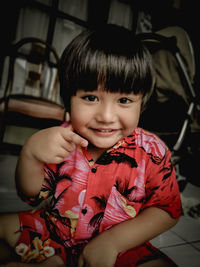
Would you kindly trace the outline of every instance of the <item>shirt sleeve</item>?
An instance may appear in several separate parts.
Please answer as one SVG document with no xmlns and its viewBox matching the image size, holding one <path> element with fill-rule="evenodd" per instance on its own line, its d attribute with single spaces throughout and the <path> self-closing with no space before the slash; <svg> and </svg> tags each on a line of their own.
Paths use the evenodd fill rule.
<svg viewBox="0 0 200 267">
<path fill-rule="evenodd" d="M 160 161 L 156 161 L 149 159 L 147 171 L 146 190 L 146 199 L 144 204 L 143 209 L 154 206 L 162 209 L 169 213 L 173 218 L 179 218 L 183 213 L 181 202 L 179 187 L 177 182 L 176 177 L 175 169 L 171 161 L 171 155 L 170 151 L 166 149 L 166 152 L 164 156 Z"/>
</svg>

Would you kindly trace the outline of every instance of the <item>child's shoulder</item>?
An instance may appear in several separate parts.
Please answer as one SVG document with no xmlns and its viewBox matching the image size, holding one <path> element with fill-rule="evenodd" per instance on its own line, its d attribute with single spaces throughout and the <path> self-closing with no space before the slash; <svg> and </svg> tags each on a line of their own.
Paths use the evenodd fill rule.
<svg viewBox="0 0 200 267">
<path fill-rule="evenodd" d="M 141 128 L 139 127 L 135 129 L 135 141 L 136 145 L 143 148 L 147 153 L 152 150 L 153 147 L 154 152 L 156 150 L 160 152 L 158 153 L 163 155 L 169 150 L 165 142 L 159 138 L 156 134 Z"/>
<path fill-rule="evenodd" d="M 158 135 L 154 133 L 139 127 L 138 126 L 135 130 L 135 135 L 137 139 L 140 139 L 145 141 L 148 140 L 152 140 L 152 141 L 154 140 L 159 143 L 161 143 L 161 144 L 166 146 L 165 142 L 162 140 L 161 139 Z"/>
</svg>

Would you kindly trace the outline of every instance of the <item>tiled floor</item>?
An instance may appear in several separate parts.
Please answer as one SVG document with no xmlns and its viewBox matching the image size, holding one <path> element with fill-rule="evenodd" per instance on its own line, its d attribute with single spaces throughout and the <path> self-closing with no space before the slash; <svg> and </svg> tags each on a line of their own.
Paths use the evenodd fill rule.
<svg viewBox="0 0 200 267">
<path fill-rule="evenodd" d="M 163 234 L 152 240 L 152 243 L 173 259 L 180 267 L 200 267 L 200 219 L 194 219 L 188 216 L 186 212 L 185 214 L 179 221 L 176 226 L 175 226 L 168 231 Z M 195 203 L 200 203 L 200 188 L 192 185 L 188 184 L 185 189 L 182 195 L 183 199 L 183 207 L 187 202 L 188 207 L 184 210 L 186 211 L 191 206 L 197 204 Z"/>
<path fill-rule="evenodd" d="M 177 225 L 168 231 L 163 234 L 152 240 L 152 243 L 173 259 L 177 263 L 179 267 L 200 267 L 200 219 L 194 219 L 186 214 L 180 219 Z M 0 154 L 0 212 L 13 211 L 28 209 L 30 207 L 24 203 L 17 197 L 14 184 L 14 174 L 17 158 L 16 156 Z M 182 195 L 183 205 L 186 212 L 192 206 L 200 202 L 200 187 L 198 187 L 188 183 Z"/>
</svg>

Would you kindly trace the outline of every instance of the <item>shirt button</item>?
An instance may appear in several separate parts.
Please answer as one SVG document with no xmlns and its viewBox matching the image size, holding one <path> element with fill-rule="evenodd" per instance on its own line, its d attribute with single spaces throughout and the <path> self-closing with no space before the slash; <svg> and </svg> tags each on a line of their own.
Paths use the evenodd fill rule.
<svg viewBox="0 0 200 267">
<path fill-rule="evenodd" d="M 94 173 L 96 173 L 97 169 L 98 168 L 94 167 L 90 170 Z"/>
<path fill-rule="evenodd" d="M 82 209 L 82 214 L 86 215 L 85 214 L 87 213 L 87 209 L 85 208 Z"/>
</svg>

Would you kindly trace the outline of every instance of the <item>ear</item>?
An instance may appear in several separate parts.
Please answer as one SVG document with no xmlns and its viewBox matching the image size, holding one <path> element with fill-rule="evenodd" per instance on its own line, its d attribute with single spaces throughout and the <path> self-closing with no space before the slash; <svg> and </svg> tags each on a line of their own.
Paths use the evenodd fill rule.
<svg viewBox="0 0 200 267">
<path fill-rule="evenodd" d="M 69 122 L 70 120 L 70 116 L 69 112 L 66 112 L 65 115 L 65 121 Z"/>
</svg>

